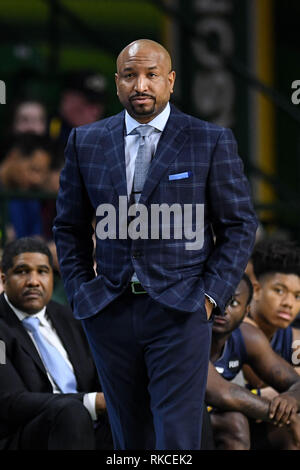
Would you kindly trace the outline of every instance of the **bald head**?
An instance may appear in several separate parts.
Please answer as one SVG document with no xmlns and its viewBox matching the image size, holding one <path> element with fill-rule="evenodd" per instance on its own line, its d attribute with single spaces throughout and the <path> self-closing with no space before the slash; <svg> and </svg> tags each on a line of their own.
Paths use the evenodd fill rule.
<svg viewBox="0 0 300 470">
<path fill-rule="evenodd" d="M 172 69 L 172 63 L 171 58 L 169 53 L 162 45 L 155 41 L 147 39 L 141 39 L 134 41 L 125 47 L 120 53 L 117 59 L 117 69 L 119 72 L 119 67 L 122 63 L 124 59 L 127 59 L 136 56 L 136 54 L 145 51 L 145 53 L 152 51 L 155 52 L 161 56 L 161 60 L 165 63 L 169 71 L 173 70 Z"/>
<path fill-rule="evenodd" d="M 123 105 L 131 116 L 140 123 L 145 123 L 149 122 L 165 108 L 170 98 L 170 94 L 173 93 L 173 88 L 175 80 L 175 73 L 172 69 L 171 57 L 166 49 L 160 44 L 154 41 L 147 39 L 140 39 L 131 43 L 122 50 L 117 59 L 117 72 L 115 76 L 118 97 Z"/>
</svg>

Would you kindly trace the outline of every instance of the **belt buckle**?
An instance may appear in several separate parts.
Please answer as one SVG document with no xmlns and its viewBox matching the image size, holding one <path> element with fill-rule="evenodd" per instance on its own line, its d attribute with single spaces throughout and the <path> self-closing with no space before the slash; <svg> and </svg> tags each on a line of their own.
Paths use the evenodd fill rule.
<svg viewBox="0 0 300 470">
<path fill-rule="evenodd" d="M 131 289 L 133 294 L 142 294 L 147 293 L 146 290 L 144 290 L 140 282 L 136 281 L 132 281 L 131 284 Z M 141 287 L 141 290 L 139 291 L 135 289 L 139 286 Z"/>
</svg>

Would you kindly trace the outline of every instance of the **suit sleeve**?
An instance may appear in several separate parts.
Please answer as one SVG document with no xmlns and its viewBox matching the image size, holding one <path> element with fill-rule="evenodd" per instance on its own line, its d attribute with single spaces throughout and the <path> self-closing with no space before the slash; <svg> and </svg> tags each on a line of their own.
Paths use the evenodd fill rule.
<svg viewBox="0 0 300 470">
<path fill-rule="evenodd" d="M 242 161 L 237 153 L 237 145 L 232 132 L 228 129 L 224 129 L 220 134 L 214 150 L 208 180 L 208 205 L 207 209 L 215 237 L 215 247 L 207 261 L 204 276 L 204 287 L 205 293 L 211 296 L 216 302 L 219 310 L 222 314 L 225 308 L 241 278 L 253 248 L 257 226 L 257 220 L 252 206 L 249 185 L 244 173 Z"/>
<path fill-rule="evenodd" d="M 76 146 L 76 129 L 73 129 L 69 137 L 65 153 L 66 161 L 60 177 L 60 188 L 57 201 L 57 217 L 55 218 L 53 230 L 61 272 L 70 305 L 73 306 L 73 299 L 81 284 L 89 281 L 95 277 L 95 273 L 93 267 L 93 261 L 92 220 L 94 212 L 93 208 L 90 203 L 89 198 L 80 171 Z"/>
<path fill-rule="evenodd" d="M 20 375 L 8 357 L 6 357 L 6 363 L 0 365 L 0 438 L 5 437 L 16 430 L 19 427 L 24 425 L 38 415 L 54 400 L 59 400 L 64 399 L 69 396 L 83 402 L 83 398 L 84 394 L 80 393 L 76 394 L 59 394 L 47 393 L 31 392 L 27 390 Z"/>
</svg>

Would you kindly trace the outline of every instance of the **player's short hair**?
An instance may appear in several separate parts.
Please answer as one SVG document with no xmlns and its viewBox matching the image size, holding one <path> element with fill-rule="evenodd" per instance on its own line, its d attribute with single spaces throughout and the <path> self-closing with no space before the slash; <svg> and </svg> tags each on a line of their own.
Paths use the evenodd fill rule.
<svg viewBox="0 0 300 470">
<path fill-rule="evenodd" d="M 294 241 L 270 240 L 263 240 L 256 244 L 251 257 L 254 273 L 257 278 L 258 279 L 267 274 L 273 274 L 277 273 L 288 274 L 294 274 L 300 277 L 300 248 Z"/>
</svg>

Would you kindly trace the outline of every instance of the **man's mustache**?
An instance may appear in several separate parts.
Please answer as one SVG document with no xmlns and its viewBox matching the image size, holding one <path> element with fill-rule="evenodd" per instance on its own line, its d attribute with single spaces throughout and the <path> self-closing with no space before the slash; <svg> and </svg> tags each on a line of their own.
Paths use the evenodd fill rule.
<svg viewBox="0 0 300 470">
<path fill-rule="evenodd" d="M 25 291 L 24 289 L 23 296 L 31 295 L 32 294 L 42 296 L 42 292 L 38 289 L 26 289 Z"/>
<path fill-rule="evenodd" d="M 149 98 L 155 100 L 155 97 L 151 95 L 144 93 L 138 93 L 134 95 L 135 96 L 130 97 L 130 101 L 135 99 L 138 98 L 148 97 Z"/>
</svg>

